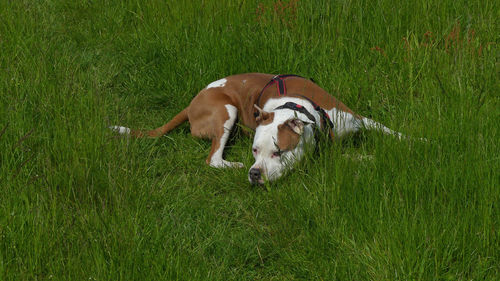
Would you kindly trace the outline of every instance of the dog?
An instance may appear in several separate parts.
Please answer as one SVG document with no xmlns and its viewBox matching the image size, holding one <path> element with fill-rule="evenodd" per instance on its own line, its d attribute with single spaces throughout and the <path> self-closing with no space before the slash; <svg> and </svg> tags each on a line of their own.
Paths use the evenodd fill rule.
<svg viewBox="0 0 500 281">
<path fill-rule="evenodd" d="M 229 76 L 209 84 L 194 97 L 189 105 L 163 126 L 150 131 L 134 130 L 120 126 L 109 127 L 118 133 L 135 137 L 158 137 L 164 135 L 184 122 L 189 121 L 191 134 L 196 137 L 210 139 L 212 143 L 206 162 L 210 166 L 218 168 L 234 167 L 243 168 L 243 163 L 226 161 L 223 157 L 224 148 L 237 119 L 242 125 L 255 131 L 252 150 L 256 162 L 249 168 L 248 179 L 252 184 L 262 184 L 267 181 L 273 181 L 279 178 L 291 167 L 304 156 L 307 147 L 316 143 L 315 131 L 322 131 L 331 138 L 339 138 L 363 129 L 375 129 L 402 139 L 403 135 L 379 123 L 355 113 L 344 104 L 328 93 L 311 80 L 295 75 L 277 75 L 257 73 L 249 73 Z"/>
</svg>

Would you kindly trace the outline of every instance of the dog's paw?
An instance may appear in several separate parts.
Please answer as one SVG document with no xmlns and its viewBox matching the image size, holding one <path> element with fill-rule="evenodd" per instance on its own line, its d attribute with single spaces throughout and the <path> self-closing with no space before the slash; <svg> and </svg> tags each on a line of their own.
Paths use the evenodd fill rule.
<svg viewBox="0 0 500 281">
<path fill-rule="evenodd" d="M 240 162 L 232 162 L 224 160 L 219 160 L 221 161 L 212 161 L 210 164 L 211 167 L 218 168 L 243 168 L 244 166 L 244 164 Z"/>
<path fill-rule="evenodd" d="M 237 168 L 244 168 L 244 164 L 240 162 L 230 162 L 228 163 L 232 166 L 230 167 Z"/>
</svg>

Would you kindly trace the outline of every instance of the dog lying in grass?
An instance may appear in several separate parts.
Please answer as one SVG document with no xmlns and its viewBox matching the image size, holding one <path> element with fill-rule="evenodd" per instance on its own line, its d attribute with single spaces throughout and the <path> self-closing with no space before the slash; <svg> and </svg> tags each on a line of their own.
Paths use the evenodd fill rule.
<svg viewBox="0 0 500 281">
<path fill-rule="evenodd" d="M 211 149 L 206 160 L 207 165 L 218 168 L 232 167 L 243 168 L 243 164 L 239 162 L 230 162 L 223 159 L 224 148 L 237 119 L 245 126 L 256 131 L 251 149 L 256 162 L 249 168 L 248 179 L 253 184 L 260 184 L 280 178 L 288 168 L 303 157 L 307 146 L 315 143 L 315 130 L 321 130 L 332 138 L 341 137 L 347 134 L 354 133 L 363 128 L 380 130 L 385 133 L 401 138 L 402 134 L 394 131 L 377 122 L 356 114 L 350 109 L 312 81 L 296 75 L 276 75 L 256 73 L 249 73 L 230 76 L 210 83 L 195 96 L 189 105 L 163 126 L 150 131 L 132 130 L 126 127 L 118 126 L 109 127 L 119 133 L 139 137 L 160 137 L 186 121 L 190 123 L 191 134 L 196 137 L 207 138 L 212 141 Z"/>
</svg>

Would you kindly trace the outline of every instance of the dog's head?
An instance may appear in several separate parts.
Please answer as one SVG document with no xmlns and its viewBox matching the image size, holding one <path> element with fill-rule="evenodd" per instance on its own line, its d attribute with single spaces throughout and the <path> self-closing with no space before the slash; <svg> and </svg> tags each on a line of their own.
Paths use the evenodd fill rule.
<svg viewBox="0 0 500 281">
<path fill-rule="evenodd" d="M 307 144 L 314 142 L 313 129 L 308 125 L 312 123 L 300 119 L 297 114 L 289 110 L 277 110 L 270 112 L 265 111 L 257 107 L 258 113 L 256 118 L 257 126 L 253 143 L 252 150 L 255 162 L 250 168 L 248 177 L 251 184 L 261 184 L 267 181 L 272 181 L 277 179 L 283 175 L 285 171 L 291 167 L 296 162 L 302 158 Z"/>
</svg>

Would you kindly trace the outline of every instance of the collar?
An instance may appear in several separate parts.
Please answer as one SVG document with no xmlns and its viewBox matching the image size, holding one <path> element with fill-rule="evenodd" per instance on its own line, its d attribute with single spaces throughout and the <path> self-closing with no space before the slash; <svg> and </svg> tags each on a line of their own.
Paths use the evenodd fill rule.
<svg viewBox="0 0 500 281">
<path fill-rule="evenodd" d="M 316 119 L 314 117 L 304 106 L 297 104 L 293 102 L 286 102 L 286 103 L 280 106 L 275 108 L 275 110 L 282 109 L 290 109 L 304 114 L 310 120 L 314 123 L 316 123 Z"/>
<path fill-rule="evenodd" d="M 334 136 L 334 126 L 327 112 L 313 101 L 306 97 L 303 97 L 308 101 L 309 101 L 320 116 L 321 120 L 321 128 L 326 129 L 332 140 L 333 140 Z M 304 114 L 310 120 L 316 125 L 316 120 L 312 114 L 303 106 L 292 102 L 287 102 L 280 106 L 275 108 L 275 110 L 284 109 L 290 109 Z"/>
</svg>

